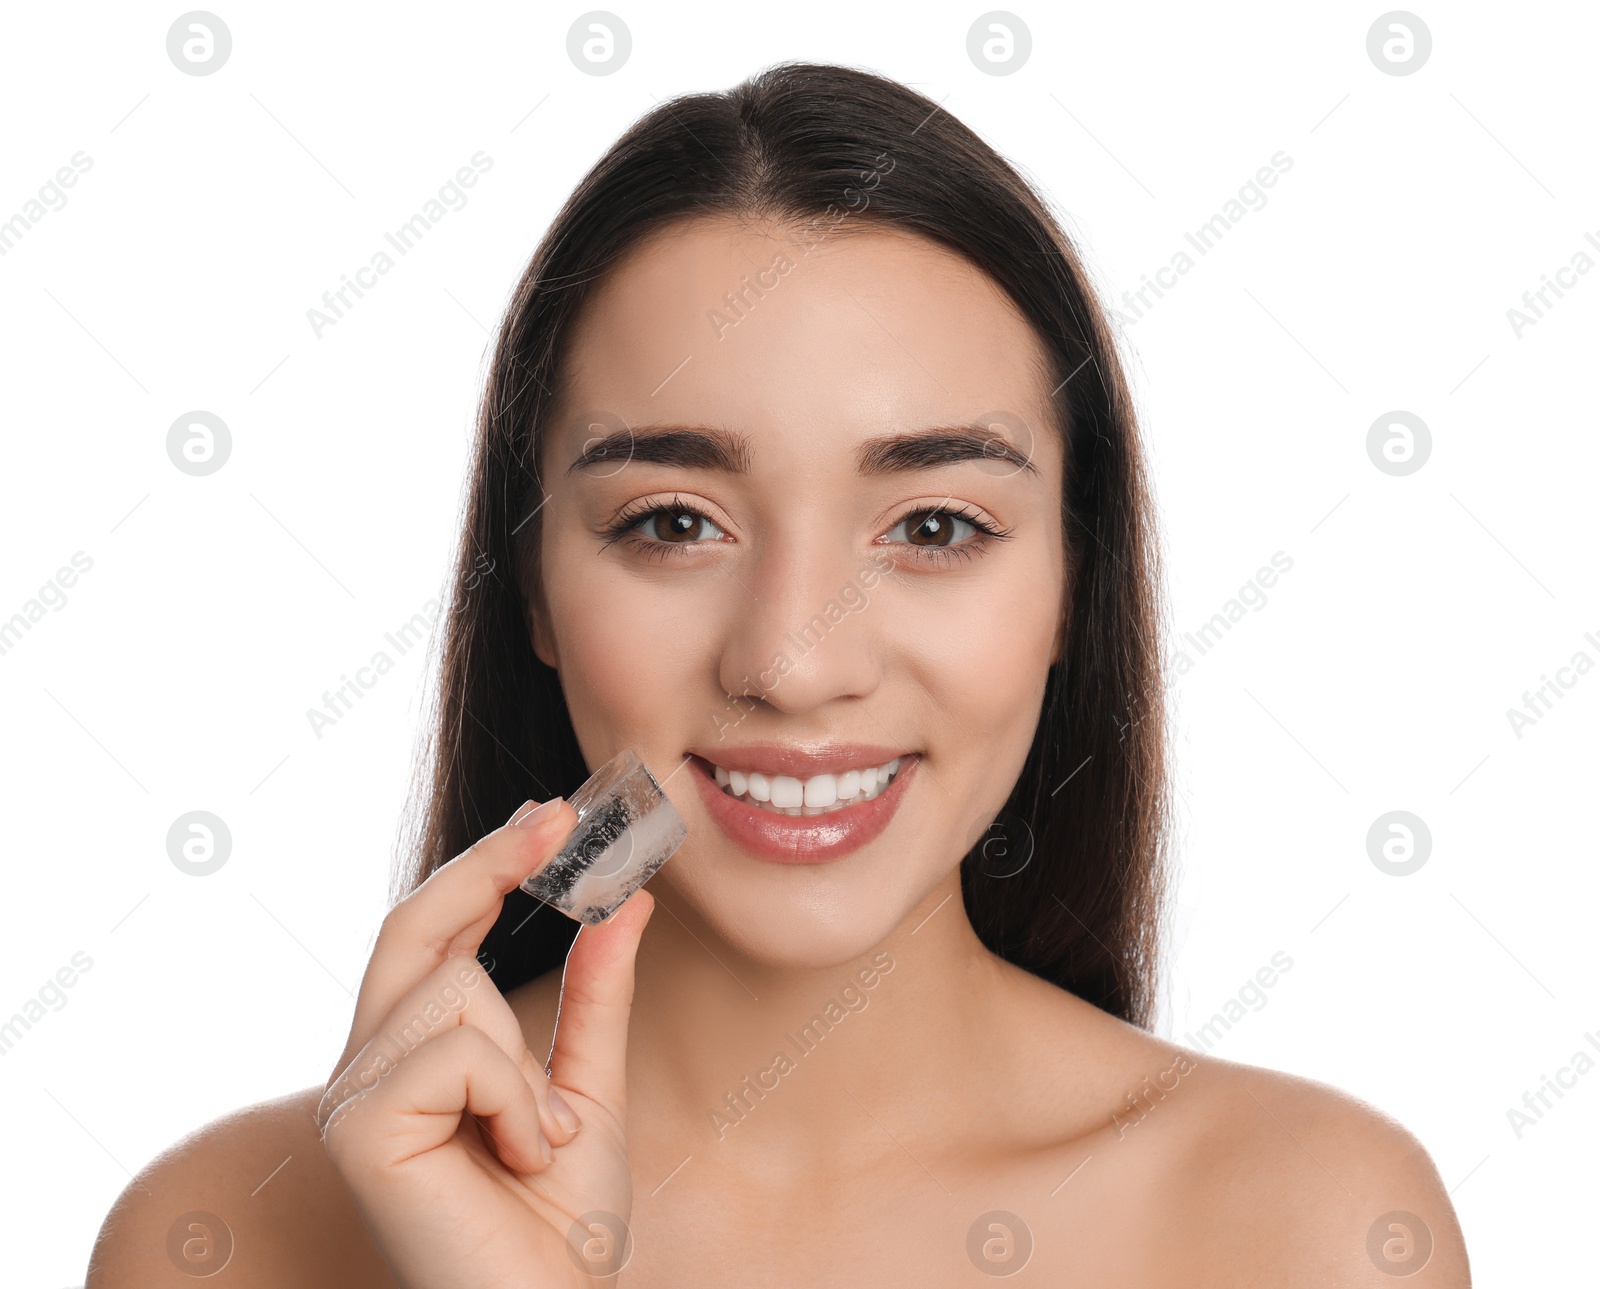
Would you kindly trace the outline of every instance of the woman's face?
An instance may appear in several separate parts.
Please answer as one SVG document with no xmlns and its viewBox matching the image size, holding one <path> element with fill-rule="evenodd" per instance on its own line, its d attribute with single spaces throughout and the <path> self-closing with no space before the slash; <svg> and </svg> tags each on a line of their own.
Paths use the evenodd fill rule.
<svg viewBox="0 0 1600 1289">
<path fill-rule="evenodd" d="M 868 952 L 953 878 L 960 859 L 1008 799 L 1035 733 L 1048 668 L 1061 647 L 1066 593 L 1060 512 L 1063 449 L 1049 419 L 1044 351 L 1021 314 L 991 279 L 929 239 L 863 224 L 799 242 L 793 228 L 702 219 L 659 233 L 623 260 L 583 311 L 559 408 L 543 444 L 540 560 L 544 605 L 530 617 L 536 654 L 558 672 L 585 760 L 594 767 L 630 744 L 637 748 L 689 826 L 688 841 L 651 882 L 678 911 L 755 960 L 783 966 L 829 966 Z M 899 770 L 884 788 L 872 770 L 899 757 Z"/>
</svg>

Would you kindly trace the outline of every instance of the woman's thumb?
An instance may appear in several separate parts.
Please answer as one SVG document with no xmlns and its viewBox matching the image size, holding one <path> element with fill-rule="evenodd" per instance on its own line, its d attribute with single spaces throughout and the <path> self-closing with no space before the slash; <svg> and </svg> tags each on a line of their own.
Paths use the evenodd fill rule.
<svg viewBox="0 0 1600 1289">
<path fill-rule="evenodd" d="M 645 926 L 656 904 L 653 896 L 642 888 L 605 922 L 581 928 L 566 960 L 551 1066 L 551 1082 L 598 1102 L 626 1121 L 626 1049 L 634 988 L 636 952 Z"/>
</svg>

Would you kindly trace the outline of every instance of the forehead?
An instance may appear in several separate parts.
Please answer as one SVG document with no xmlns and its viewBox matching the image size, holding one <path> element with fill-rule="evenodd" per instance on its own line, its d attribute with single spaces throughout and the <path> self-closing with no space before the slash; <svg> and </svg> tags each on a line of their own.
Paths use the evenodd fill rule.
<svg viewBox="0 0 1600 1289">
<path fill-rule="evenodd" d="M 632 250 L 609 274 L 579 316 L 569 352 L 560 414 L 551 425 L 550 446 L 564 466 L 593 434 L 593 413 L 606 413 L 628 424 L 715 424 L 752 435 L 756 458 L 791 466 L 888 430 L 983 421 L 1030 455 L 1038 455 L 1047 406 L 1046 353 L 1024 317 L 1000 286 L 964 258 L 923 236 L 861 222 L 847 230 L 818 225 L 803 239 L 795 225 L 702 218 L 661 230 Z"/>
</svg>

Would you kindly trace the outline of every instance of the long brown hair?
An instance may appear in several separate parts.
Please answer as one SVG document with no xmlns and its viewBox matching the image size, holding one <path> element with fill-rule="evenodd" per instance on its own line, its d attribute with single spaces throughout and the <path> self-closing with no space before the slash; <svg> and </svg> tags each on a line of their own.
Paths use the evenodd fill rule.
<svg viewBox="0 0 1600 1289">
<path fill-rule="evenodd" d="M 1050 669 L 1034 742 L 1004 811 L 962 860 L 962 891 L 973 928 L 989 950 L 1133 1024 L 1152 1025 L 1164 908 L 1168 797 L 1164 767 L 1159 577 L 1153 519 L 1133 407 L 1106 317 L 1071 243 L 1039 195 L 1002 157 L 932 100 L 888 78 L 846 67 L 793 62 L 772 66 L 727 92 L 691 94 L 662 103 L 635 123 L 582 179 L 537 247 L 501 322 L 481 406 L 449 611 L 441 627 L 439 679 L 417 768 L 413 814 L 402 824 L 399 895 L 503 821 L 527 798 L 570 793 L 587 775 L 556 672 L 537 660 L 530 643 L 527 604 L 537 604 L 541 434 L 558 394 L 573 321 L 607 270 L 643 238 L 671 222 L 702 215 L 772 217 L 813 229 L 876 223 L 921 234 L 964 256 L 1004 288 L 1036 331 L 1051 361 L 1051 409 L 1064 446 L 1063 517 L 1069 619 L 1061 659 Z M 578 924 L 516 891 L 484 945 L 483 959 L 502 990 L 561 966 Z"/>
</svg>

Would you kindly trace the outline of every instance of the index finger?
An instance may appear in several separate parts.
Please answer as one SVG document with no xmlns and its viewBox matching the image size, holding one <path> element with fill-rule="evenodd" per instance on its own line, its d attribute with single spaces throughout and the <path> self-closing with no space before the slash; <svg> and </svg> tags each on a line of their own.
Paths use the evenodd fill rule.
<svg viewBox="0 0 1600 1289">
<path fill-rule="evenodd" d="M 363 1048 L 381 1022 L 405 994 L 452 955 L 475 957 L 482 941 L 495 922 L 505 896 L 530 875 L 541 870 L 579 821 L 576 810 L 560 796 L 537 806 L 529 800 L 506 823 L 439 868 L 386 914 L 360 987 L 349 1040 L 336 1070 L 344 1068 L 353 1053 Z"/>
</svg>

